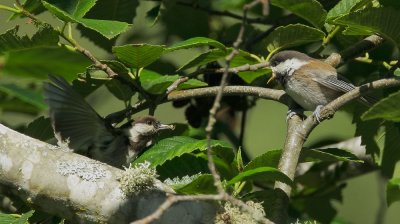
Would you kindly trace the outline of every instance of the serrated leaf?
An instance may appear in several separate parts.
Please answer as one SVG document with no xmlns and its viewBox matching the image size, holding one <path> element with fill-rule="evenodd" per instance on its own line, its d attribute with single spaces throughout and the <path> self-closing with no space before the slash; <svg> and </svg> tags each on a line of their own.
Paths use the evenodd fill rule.
<svg viewBox="0 0 400 224">
<path fill-rule="evenodd" d="M 381 100 L 366 111 L 362 116 L 362 120 L 383 119 L 398 122 L 400 121 L 400 91 L 397 92 L 392 94 L 391 94 L 387 97 Z"/>
<path fill-rule="evenodd" d="M 271 4 L 276 6 L 287 10 L 304 19 L 316 27 L 322 27 L 324 23 L 327 13 L 325 9 L 323 7 L 318 1 L 314 0 L 271 0 Z"/>
<path fill-rule="evenodd" d="M 342 149 L 334 148 L 325 148 L 323 149 L 305 149 L 301 151 L 300 158 L 300 162 L 315 162 L 322 161 L 327 162 L 348 161 L 359 162 L 363 162 L 363 161 L 359 159 L 352 153 L 348 151 Z"/>
<path fill-rule="evenodd" d="M 394 178 L 388 181 L 386 188 L 386 195 L 387 205 L 389 206 L 393 203 L 400 200 L 400 178 Z"/>
<path fill-rule="evenodd" d="M 109 39 L 111 39 L 124 32 L 127 31 L 130 26 L 128 23 L 117 21 L 106 20 L 92 19 L 78 18 L 75 20 L 85 27 L 93 30 L 96 31 L 104 36 Z"/>
<path fill-rule="evenodd" d="M 74 17 L 82 17 L 96 4 L 96 0 L 83 0 L 85 1 L 79 0 L 70 0 L 66 1 L 52 0 L 46 0 L 45 3 L 50 4 L 67 13 Z"/>
<path fill-rule="evenodd" d="M 353 12 L 355 8 L 358 8 L 360 2 L 368 2 L 368 0 L 344 0 L 340 1 L 328 12 L 326 21 L 331 21 L 336 18 L 340 16 L 342 16 L 351 12 L 352 10 Z"/>
<path fill-rule="evenodd" d="M 324 38 L 325 34 L 321 30 L 311 27 L 300 24 L 291 24 L 283 27 L 279 27 L 269 34 L 266 39 L 267 46 L 268 52 L 276 52 L 280 50 L 313 42 L 320 41 Z"/>
<path fill-rule="evenodd" d="M 37 48 L 8 52 L 4 65 L 1 71 L 4 74 L 9 74 L 15 76 L 24 76 L 32 78 L 33 77 L 42 79 L 46 79 L 49 74 L 56 74 L 64 77 L 68 80 L 76 79 L 76 74 L 86 70 L 86 69 L 91 63 L 88 58 L 78 53 L 69 51 L 63 48 L 57 47 L 43 47 Z"/>
<path fill-rule="evenodd" d="M 159 174 L 161 179 L 163 180 L 167 178 L 183 177 L 187 175 L 194 175 L 200 173 L 208 173 L 209 171 L 207 161 L 208 160 L 191 153 L 187 153 L 177 157 L 175 157 L 156 167 L 157 171 L 157 174 Z"/>
<path fill-rule="evenodd" d="M 50 26 L 46 25 L 41 27 L 30 39 L 28 36 L 18 36 L 17 31 L 18 33 L 18 27 L 9 30 L 5 33 L 0 35 L 0 54 L 9 51 L 13 51 L 31 48 L 37 47 L 57 45 L 59 38 L 57 32 L 53 30 Z"/>
<path fill-rule="evenodd" d="M 133 19 L 136 15 L 136 10 L 139 4 L 139 1 L 125 0 L 112 1 L 108 0 L 97 0 L 95 6 L 91 8 L 89 12 L 85 16 L 85 18 L 100 20 L 110 20 L 124 22 L 131 24 Z M 95 44 L 110 52 L 111 52 L 112 46 L 114 46 L 116 42 L 116 38 L 109 39 L 94 31 L 83 26 L 79 25 L 77 28 L 81 31 L 82 36 L 85 36 Z"/>
<path fill-rule="evenodd" d="M 214 180 L 211 174 L 205 174 L 201 175 L 195 179 L 190 183 L 185 185 L 178 188 L 174 188 L 174 189 L 177 193 L 184 194 L 215 194 L 217 191 L 215 186 L 214 185 Z"/>
<path fill-rule="evenodd" d="M 0 91 L 17 98 L 40 109 L 44 109 L 48 107 L 47 106 L 44 102 L 42 95 L 42 94 L 36 92 L 25 88 L 20 87 L 14 84 L 0 84 Z"/>
<path fill-rule="evenodd" d="M 116 46 L 112 48 L 113 54 L 121 61 L 126 64 L 135 68 L 142 68 L 147 66 L 159 59 L 164 52 L 165 51 L 165 47 L 161 45 L 138 44 L 129 44 L 131 45 Z"/>
<path fill-rule="evenodd" d="M 143 70 L 140 74 L 140 81 L 143 88 L 145 90 L 150 93 L 155 95 L 165 93 L 165 92 L 170 85 L 175 81 L 181 77 L 178 75 L 164 75 L 164 76 L 158 73 L 151 71 L 147 70 Z M 207 86 L 207 83 L 194 79 L 191 79 L 186 82 L 183 83 L 178 86 L 178 89 L 186 89 Z"/>
<path fill-rule="evenodd" d="M 225 50 L 226 48 L 223 44 L 215 40 L 209 38 L 203 37 L 194 37 L 181 42 L 177 43 L 166 49 L 169 53 L 170 52 L 182 49 L 186 49 L 204 46 L 211 46 L 217 48 L 221 50 Z"/>
<path fill-rule="evenodd" d="M 207 149 L 207 140 L 197 140 L 189 137 L 181 136 L 175 136 L 175 137 L 164 139 L 158 142 L 145 152 L 137 159 L 132 163 L 137 164 L 145 161 L 149 161 L 152 167 L 155 167 L 164 163 L 167 161 L 180 156 L 185 153 L 189 153 L 198 150 L 203 151 Z M 212 140 L 211 145 L 212 148 L 220 147 L 229 148 L 231 147 L 228 144 L 222 141 L 216 140 Z"/>
<path fill-rule="evenodd" d="M 199 55 L 192 59 L 184 65 L 179 68 L 178 71 L 181 71 L 192 67 L 204 65 L 211 62 L 216 61 L 223 58 L 227 55 L 227 52 L 219 49 L 213 49 Z"/>
<path fill-rule="evenodd" d="M 328 162 L 345 161 L 362 162 L 362 160 L 358 159 L 355 155 L 348 151 L 340 149 L 334 148 L 329 148 L 325 149 L 302 149 L 299 160 L 300 163 L 305 162 L 316 162 L 321 161 Z M 259 156 L 250 161 L 244 168 L 245 171 L 265 166 L 272 167 L 277 167 L 281 156 L 282 150 L 270 150 L 265 153 Z"/>
<path fill-rule="evenodd" d="M 129 24 L 125 22 L 105 20 L 82 18 L 83 15 L 93 6 L 92 3 L 95 0 L 93 0 L 83 3 L 76 3 L 84 6 L 80 9 L 71 9 L 77 1 L 57 1 L 52 4 L 46 1 L 42 1 L 44 7 L 45 7 L 52 13 L 56 16 L 63 21 L 67 22 L 78 23 L 85 27 L 93 30 L 99 33 L 105 37 L 111 39 L 125 31 L 129 28 Z"/>
<path fill-rule="evenodd" d="M 400 37 L 399 33 L 400 27 L 400 14 L 398 10 L 391 8 L 381 7 L 383 8 L 369 8 L 361 11 L 353 12 L 349 14 L 339 18 L 335 19 L 334 22 L 336 24 L 342 25 L 347 27 L 344 34 L 351 35 L 366 35 L 378 33 L 394 41 L 399 45 L 400 43 Z"/>
<path fill-rule="evenodd" d="M 234 184 L 238 182 L 252 180 L 262 180 L 263 182 L 274 181 L 279 181 L 285 183 L 291 186 L 293 182 L 291 181 L 289 177 L 288 177 L 277 169 L 272 167 L 257 167 L 259 168 L 249 169 L 244 171 L 240 173 L 236 176 L 227 182 L 227 186 L 233 185 Z"/>
<path fill-rule="evenodd" d="M 271 167 L 277 167 L 281 156 L 282 151 L 280 150 L 270 150 L 265 153 L 251 160 L 244 168 L 245 171 L 254 169 L 260 167 L 266 166 Z"/>
<path fill-rule="evenodd" d="M 29 123 L 27 127 L 24 131 L 23 133 L 33 138 L 34 138 L 38 139 L 42 141 L 46 141 L 55 136 L 54 135 L 54 134 L 50 119 L 49 118 L 45 118 L 41 116 L 30 123 Z"/>
</svg>

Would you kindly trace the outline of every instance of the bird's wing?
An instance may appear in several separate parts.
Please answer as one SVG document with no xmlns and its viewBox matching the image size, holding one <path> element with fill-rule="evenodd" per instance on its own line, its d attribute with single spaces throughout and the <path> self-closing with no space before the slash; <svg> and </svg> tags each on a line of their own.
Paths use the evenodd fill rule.
<svg viewBox="0 0 400 224">
<path fill-rule="evenodd" d="M 105 127 L 105 122 L 83 98 L 70 86 L 66 80 L 61 77 L 49 75 L 49 79 L 52 81 L 44 84 L 44 90 L 45 100 L 49 106 L 50 114 L 56 135 L 60 135 L 62 140 L 69 140 L 69 147 L 79 152 L 84 153 L 99 140 L 112 139 L 112 132 Z"/>
<path fill-rule="evenodd" d="M 327 76 L 324 78 L 314 78 L 312 79 L 320 84 L 332 89 L 345 93 L 354 89 L 356 87 L 348 81 L 347 80 L 347 79 L 337 74 L 335 75 L 331 75 Z"/>
<path fill-rule="evenodd" d="M 348 79 L 343 76 L 339 74 L 337 74 L 336 70 L 328 65 L 327 66 L 331 67 L 328 69 L 327 67 L 324 71 L 328 73 L 321 73 L 321 71 L 317 69 L 310 69 L 309 73 L 313 80 L 314 81 L 330 89 L 331 89 L 345 93 L 355 89 L 355 87 Z M 360 97 L 359 100 L 367 106 L 370 106 L 379 100 L 371 96 L 365 95 L 367 96 Z"/>
</svg>

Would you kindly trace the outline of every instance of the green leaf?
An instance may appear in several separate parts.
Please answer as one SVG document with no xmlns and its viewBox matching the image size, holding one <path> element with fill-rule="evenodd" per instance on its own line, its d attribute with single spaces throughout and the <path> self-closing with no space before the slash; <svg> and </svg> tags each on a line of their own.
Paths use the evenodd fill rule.
<svg viewBox="0 0 400 224">
<path fill-rule="evenodd" d="M 194 175 L 200 173 L 208 173 L 209 171 L 207 161 L 207 159 L 193 154 L 194 153 L 187 153 L 180 156 L 167 161 L 161 165 L 157 166 L 157 174 L 159 174 L 161 179 L 171 178 L 172 179 L 176 177 L 181 177 L 189 175 Z"/>
<path fill-rule="evenodd" d="M 314 0 L 271 0 L 271 4 L 285 9 L 304 19 L 310 23 L 314 26 L 319 28 L 323 26 L 327 13 L 326 11 L 323 7 L 318 1 Z"/>
<path fill-rule="evenodd" d="M 133 19 L 136 15 L 136 11 L 140 1 L 124 0 L 113 1 L 107 0 L 97 0 L 95 6 L 91 8 L 89 12 L 85 16 L 85 18 L 100 20 L 110 20 L 124 22 L 131 24 Z M 110 52 L 111 52 L 112 46 L 114 46 L 116 42 L 116 38 L 115 37 L 111 39 L 106 38 L 97 32 L 87 28 L 81 25 L 77 27 L 81 32 L 82 36 L 85 36 L 95 44 Z"/>
<path fill-rule="evenodd" d="M 30 123 L 29 123 L 27 127 L 24 131 L 23 133 L 33 138 L 34 138 L 38 139 L 42 141 L 46 141 L 55 136 L 54 135 L 54 134 L 50 119 L 49 118 L 45 118 L 41 116 Z"/>
<path fill-rule="evenodd" d="M 29 223 L 28 220 L 33 214 L 34 212 L 34 210 L 32 210 L 26 213 L 23 213 L 21 217 L 17 220 L 12 223 L 14 224 L 27 224 Z"/>
<path fill-rule="evenodd" d="M 355 155 L 348 151 L 340 149 L 334 148 L 329 148 L 325 149 L 302 149 L 299 160 L 300 163 L 305 162 L 317 162 L 322 161 L 326 162 L 347 161 L 362 162 L 362 160 L 359 160 Z M 244 169 L 245 171 L 254 169 L 260 167 L 266 166 L 271 167 L 277 167 L 281 156 L 282 150 L 270 150 L 265 153 L 257 157 L 252 160 L 246 165 Z"/>
<path fill-rule="evenodd" d="M 383 119 L 398 122 L 400 121 L 400 91 L 394 93 L 383 99 L 374 105 L 361 116 L 362 120 Z"/>
<path fill-rule="evenodd" d="M 364 2 L 368 2 L 368 0 L 344 0 L 340 1 L 328 12 L 326 21 L 331 21 L 336 18 L 342 16 L 351 12 L 354 11 L 359 8 L 360 3 Z"/>
<path fill-rule="evenodd" d="M 349 14 L 334 20 L 334 23 L 345 26 L 347 27 L 343 34 L 352 35 L 368 35 L 378 33 L 392 40 L 398 44 L 400 44 L 400 37 L 399 33 L 400 27 L 400 15 L 399 11 L 392 8 L 382 7 L 384 8 L 369 8 L 361 11 L 353 12 Z"/>
<path fill-rule="evenodd" d="M 333 161 L 331 162 L 344 161 L 363 162 L 362 160 L 358 159 L 355 155 L 348 151 L 342 149 L 334 148 L 327 148 L 323 149 L 304 149 L 301 151 L 300 160 L 302 162 L 316 162 L 321 161 L 328 162 Z"/>
<path fill-rule="evenodd" d="M 13 51 L 32 48 L 37 47 L 57 45 L 59 39 L 57 32 L 53 30 L 50 26 L 46 25 L 41 27 L 30 39 L 28 36 L 17 36 L 18 27 L 9 30 L 5 33 L 0 35 L 0 54 L 9 51 Z"/>
<path fill-rule="evenodd" d="M 22 88 L 14 84 L 0 84 L 0 91 L 17 98 L 40 109 L 44 109 L 48 107 L 47 106 L 44 102 L 42 95 L 42 94 L 36 92 L 25 88 Z"/>
<path fill-rule="evenodd" d="M 255 55 L 243 50 L 239 50 L 238 54 L 233 58 L 230 65 L 231 67 L 235 67 L 247 64 L 254 64 L 258 63 L 262 61 L 259 57 Z M 230 53 L 233 49 L 234 48 L 228 48 L 228 52 Z"/>
<path fill-rule="evenodd" d="M 399 142 L 400 136 L 400 127 L 399 123 L 385 122 L 384 127 L 385 125 L 385 131 L 384 138 L 381 139 L 384 140 L 383 152 L 382 150 L 381 155 L 381 159 L 380 164 L 383 176 L 390 178 L 393 177 L 396 165 L 399 162 L 400 158 Z"/>
<path fill-rule="evenodd" d="M 109 39 L 111 39 L 124 32 L 128 30 L 129 26 L 130 27 L 128 23 L 116 21 L 104 20 L 93 19 L 77 18 L 76 21 L 85 27 L 93 30 L 96 31 L 104 36 Z"/>
<path fill-rule="evenodd" d="M 76 74 L 86 70 L 86 69 L 91 63 L 88 58 L 80 54 L 58 47 L 40 47 L 42 48 L 37 48 L 15 51 L 7 53 L 7 55 L 2 72 L 14 76 L 23 76 L 33 78 L 47 79 L 48 74 L 56 74 L 64 77 L 68 80 L 76 79 Z"/>
<path fill-rule="evenodd" d="M 145 152 L 137 159 L 133 163 L 135 164 L 140 163 L 145 161 L 149 161 L 153 167 L 155 167 L 164 163 L 167 161 L 180 156 L 185 153 L 189 153 L 198 150 L 203 151 L 207 149 L 207 140 L 197 140 L 189 137 L 181 136 L 175 136 L 175 137 L 164 139 L 158 142 Z M 220 147 L 225 148 L 231 148 L 228 144 L 222 141 L 216 140 L 212 140 L 211 145 L 213 149 Z"/>
<path fill-rule="evenodd" d="M 259 168 L 250 169 L 240 173 L 229 181 L 227 183 L 228 186 L 232 185 L 238 182 L 252 180 L 262 180 L 263 182 L 274 181 L 279 181 L 285 183 L 292 186 L 292 182 L 289 177 L 282 173 L 277 169 L 272 167 L 257 167 Z"/>
<path fill-rule="evenodd" d="M 143 88 L 145 90 L 150 93 L 155 95 L 165 93 L 165 92 L 170 85 L 175 81 L 181 77 L 178 75 L 171 75 L 173 76 L 165 75 L 163 76 L 158 73 L 148 70 L 143 70 L 140 74 L 140 81 Z M 207 86 L 207 83 L 194 79 L 191 79 L 186 82 L 179 85 L 177 89 L 186 89 Z"/>
<path fill-rule="evenodd" d="M 269 34 L 265 40 L 267 44 L 267 48 L 269 52 L 276 52 L 280 50 L 313 42 L 320 41 L 324 38 L 325 34 L 321 30 L 300 24 L 291 24 L 283 27 L 279 27 Z"/>
<path fill-rule="evenodd" d="M 192 67 L 204 65 L 211 62 L 216 61 L 223 58 L 227 55 L 227 52 L 223 50 L 217 49 L 213 49 L 199 55 L 192 59 L 184 65 L 179 68 L 178 71 L 181 71 Z"/>
<path fill-rule="evenodd" d="M 244 81 L 248 84 L 250 84 L 255 80 L 260 77 L 265 76 L 268 74 L 271 74 L 272 71 L 269 69 L 260 69 L 256 71 L 251 71 L 239 72 L 238 75 Z"/>
<path fill-rule="evenodd" d="M 265 153 L 259 156 L 258 156 L 249 162 L 244 168 L 245 171 L 254 169 L 260 167 L 268 166 L 269 167 L 277 167 L 281 156 L 282 151 L 280 150 L 270 150 Z"/>
<path fill-rule="evenodd" d="M 174 189 L 177 193 L 184 194 L 213 194 L 217 193 L 216 187 L 214 185 L 214 180 L 211 174 L 203 174 L 198 177 L 192 181 L 192 182 L 180 187 Z"/>
<path fill-rule="evenodd" d="M 111 81 L 106 82 L 106 86 L 109 91 L 117 98 L 120 100 L 125 101 L 129 101 L 131 98 L 135 93 L 132 89 L 127 83 L 123 82 L 120 81 L 116 79 L 109 80 Z"/>
<path fill-rule="evenodd" d="M 387 184 L 386 191 L 386 195 L 387 205 L 389 206 L 393 203 L 397 201 L 400 201 L 400 178 L 392 178 Z"/>
<path fill-rule="evenodd" d="M 55 5 L 45 1 L 42 1 L 44 7 L 45 7 L 52 13 L 56 16 L 63 21 L 67 22 L 78 23 L 101 34 L 106 38 L 111 39 L 123 32 L 124 32 L 129 28 L 129 24 L 125 22 L 106 20 L 90 19 L 86 18 L 82 18 L 85 13 L 92 7 L 95 1 L 91 0 L 86 2 L 85 1 L 80 1 L 77 3 L 76 1 L 55 1 Z M 82 9 L 74 9 L 76 3 L 78 7 L 82 6 Z M 80 2 L 84 2 L 86 3 L 79 3 Z"/>
<path fill-rule="evenodd" d="M 0 223 L 3 224 L 29 224 L 28 219 L 33 215 L 34 211 L 35 210 L 32 210 L 30 211 L 21 215 L 17 214 L 8 214 L 0 213 Z"/>
<path fill-rule="evenodd" d="M 96 4 L 96 0 L 83 0 L 85 1 L 79 0 L 69 0 L 65 1 L 53 0 L 47 0 L 42 2 L 44 2 L 44 4 L 50 4 L 67 13 L 74 17 L 82 17 Z"/>
<path fill-rule="evenodd" d="M 136 44 L 135 44 L 128 45 L 118 46 L 112 48 L 112 52 L 114 53 L 119 60 L 126 64 L 135 68 L 142 68 L 147 66 L 159 59 L 164 52 L 165 51 L 165 47 L 161 45 Z"/>
<path fill-rule="evenodd" d="M 199 80 L 195 79 L 189 79 L 189 80 L 185 82 L 180 84 L 178 87 L 179 90 L 195 88 L 204 87 L 208 85 L 208 84 Z"/>
<path fill-rule="evenodd" d="M 177 43 L 170 47 L 166 49 L 169 52 L 176 51 L 176 50 L 193 48 L 198 47 L 207 46 L 211 46 L 217 48 L 221 50 L 225 50 L 226 48 L 223 44 L 215 40 L 209 38 L 203 37 L 194 37 L 181 42 Z"/>
</svg>

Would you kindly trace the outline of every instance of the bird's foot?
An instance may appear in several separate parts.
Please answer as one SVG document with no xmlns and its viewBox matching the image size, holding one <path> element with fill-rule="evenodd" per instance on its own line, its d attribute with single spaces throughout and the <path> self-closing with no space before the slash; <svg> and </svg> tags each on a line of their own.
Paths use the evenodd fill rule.
<svg viewBox="0 0 400 224">
<path fill-rule="evenodd" d="M 295 115 L 298 115 L 304 120 L 306 116 L 304 114 L 304 110 L 301 108 L 297 108 L 293 109 L 289 109 L 287 113 L 286 122 L 290 119 Z"/>
<path fill-rule="evenodd" d="M 318 105 L 313 113 L 313 115 L 319 124 L 321 121 L 321 116 L 320 112 L 321 114 L 321 108 L 324 106 L 322 105 Z"/>
</svg>

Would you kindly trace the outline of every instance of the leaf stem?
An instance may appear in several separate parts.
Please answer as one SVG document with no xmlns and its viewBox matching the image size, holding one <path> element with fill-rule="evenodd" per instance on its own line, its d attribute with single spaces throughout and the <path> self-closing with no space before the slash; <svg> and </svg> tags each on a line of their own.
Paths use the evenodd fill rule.
<svg viewBox="0 0 400 224">
<path fill-rule="evenodd" d="M 22 11 L 21 9 L 9 7 L 4 5 L 0 5 L 0 10 L 4 10 L 19 14 L 23 13 L 22 12 Z"/>
</svg>

